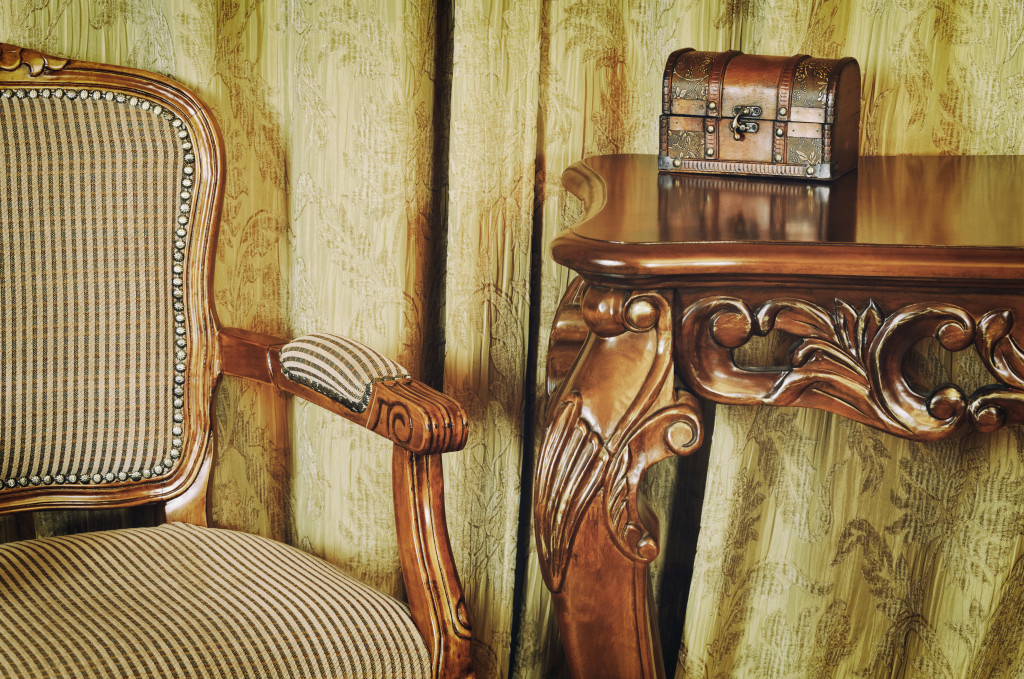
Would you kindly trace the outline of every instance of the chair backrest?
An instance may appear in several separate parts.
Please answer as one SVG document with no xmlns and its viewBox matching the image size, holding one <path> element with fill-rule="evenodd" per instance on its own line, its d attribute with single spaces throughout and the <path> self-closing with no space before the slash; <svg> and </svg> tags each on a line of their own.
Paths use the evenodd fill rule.
<svg viewBox="0 0 1024 679">
<path fill-rule="evenodd" d="M 80 505 L 118 506 L 167 499 L 183 492 L 197 477 L 210 448 L 210 401 L 215 380 L 214 349 L 216 322 L 210 296 L 211 265 L 223 188 L 222 139 L 207 109 L 191 93 L 166 78 L 134 70 L 53 58 L 10 45 L 0 45 L 0 444 L 0 512 Z"/>
</svg>

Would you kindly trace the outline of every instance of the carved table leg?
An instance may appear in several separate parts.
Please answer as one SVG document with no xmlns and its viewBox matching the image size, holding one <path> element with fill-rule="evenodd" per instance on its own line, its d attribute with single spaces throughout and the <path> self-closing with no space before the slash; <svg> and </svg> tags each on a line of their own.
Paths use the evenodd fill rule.
<svg viewBox="0 0 1024 679">
<path fill-rule="evenodd" d="M 563 301 L 559 316 L 579 319 L 589 331 L 571 368 L 550 383 L 554 387 L 543 444 L 537 462 L 534 505 L 538 549 L 545 582 L 552 592 L 560 630 L 572 671 L 575 677 L 651 678 L 664 676 L 655 619 L 650 611 L 647 566 L 658 554 L 656 518 L 649 513 L 637 488 L 648 467 L 672 454 L 687 454 L 699 448 L 702 436 L 698 404 L 694 396 L 673 390 L 671 293 L 662 291 L 632 292 L 575 284 Z M 557 322 L 552 337 L 573 335 Z"/>
</svg>

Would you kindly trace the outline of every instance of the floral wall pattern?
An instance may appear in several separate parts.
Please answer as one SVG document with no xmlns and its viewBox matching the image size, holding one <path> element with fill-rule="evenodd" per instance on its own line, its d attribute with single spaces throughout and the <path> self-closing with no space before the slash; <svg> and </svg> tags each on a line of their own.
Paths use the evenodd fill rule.
<svg viewBox="0 0 1024 679">
<path fill-rule="evenodd" d="M 1024 103 L 1024 6 L 1013 0 L 460 0 L 7 0 L 0 8 L 0 40 L 76 58 L 118 63 L 166 73 L 196 90 L 214 108 L 227 144 L 229 176 L 217 261 L 216 300 L 224 323 L 291 336 L 315 330 L 342 332 L 387 353 L 465 403 L 473 426 L 467 451 L 446 458 L 449 524 L 476 631 L 475 656 L 480 677 L 549 677 L 563 674 L 550 604 L 536 566 L 530 521 L 531 467 L 545 401 L 543 368 L 548 325 L 569 275 L 546 256 L 550 240 L 581 217 L 581 204 L 562 189 L 558 177 L 574 161 L 596 153 L 655 151 L 663 60 L 676 47 L 858 58 L 863 73 L 861 147 L 866 154 L 1021 154 L 1024 141 L 1016 113 Z M 1024 492 L 1024 438 L 1016 430 L 996 437 L 969 435 L 941 444 L 909 444 L 828 415 L 779 409 L 719 408 L 702 507 L 680 504 L 678 488 L 703 489 L 705 472 L 670 462 L 653 473 L 649 490 L 662 517 L 690 517 L 694 573 L 667 562 L 655 571 L 664 628 L 680 639 L 676 677 L 1011 677 L 1024 672 Z M 300 546 L 395 594 L 401 593 L 384 444 L 300 403 L 283 405 L 260 387 L 228 380 L 217 393 L 217 458 L 211 509 L 214 524 L 261 533 Z M 926 352 L 921 359 L 934 376 L 968 374 L 975 368 Z"/>
</svg>

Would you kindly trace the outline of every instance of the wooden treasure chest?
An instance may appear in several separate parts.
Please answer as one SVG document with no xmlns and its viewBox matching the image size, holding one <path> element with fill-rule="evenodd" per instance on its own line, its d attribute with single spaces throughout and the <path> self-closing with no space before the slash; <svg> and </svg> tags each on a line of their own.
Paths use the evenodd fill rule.
<svg viewBox="0 0 1024 679">
<path fill-rule="evenodd" d="M 737 51 L 703 52 L 688 48 L 673 52 L 668 58 L 663 81 L 663 114 L 660 119 L 659 169 L 663 171 L 770 176 L 831 180 L 856 167 L 859 143 L 860 73 L 854 58 L 822 59 L 801 55 L 789 57 L 747 55 Z"/>
</svg>

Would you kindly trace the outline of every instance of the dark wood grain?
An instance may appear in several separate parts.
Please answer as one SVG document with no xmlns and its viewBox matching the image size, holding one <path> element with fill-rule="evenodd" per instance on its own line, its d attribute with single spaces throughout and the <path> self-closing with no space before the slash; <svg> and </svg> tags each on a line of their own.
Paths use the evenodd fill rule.
<svg viewBox="0 0 1024 679">
<path fill-rule="evenodd" d="M 554 595 L 554 604 L 574 677 L 616 677 L 657 676 L 658 641 L 651 613 L 646 575 L 648 563 L 657 556 L 657 520 L 647 509 L 638 488 L 648 467 L 669 456 L 689 454 L 698 448 L 703 436 L 696 398 L 672 389 L 672 291 L 627 291 L 586 284 L 570 288 L 559 308 L 563 336 L 577 337 L 581 321 L 589 331 L 572 366 L 563 375 L 560 368 L 548 378 L 553 388 L 544 440 L 536 465 L 534 512 L 538 551 L 545 582 Z M 555 339 L 561 352 L 574 345 L 572 339 Z M 621 619 L 637 623 L 615 628 Z M 548 366 L 565 365 L 558 358 Z"/>
<path fill-rule="evenodd" d="M 392 464 L 395 519 L 404 582 L 413 618 L 430 651 L 435 676 L 456 679 L 474 677 L 470 656 L 471 626 L 448 535 L 444 504 L 444 485 L 440 453 L 463 448 L 468 431 L 464 410 L 457 402 L 417 380 L 407 379 L 374 383 L 367 408 L 360 413 L 283 375 L 279 352 L 288 340 L 266 334 L 226 327 L 218 334 L 220 368 L 224 373 L 273 385 L 283 395 L 297 395 L 391 440 L 395 444 Z"/>
<path fill-rule="evenodd" d="M 455 565 L 446 524 L 442 460 L 440 456 L 417 455 L 396 444 L 393 455 L 393 481 L 395 516 L 400 556 L 407 596 L 414 621 L 424 638 L 431 655 L 434 676 L 457 679 L 469 679 L 475 676 L 471 662 L 471 640 L 472 628 L 460 580 Z"/>
<path fill-rule="evenodd" d="M 677 184 L 692 178 L 672 175 L 659 180 L 655 155 L 611 155 L 587 159 L 570 167 L 563 175 L 563 184 L 585 203 L 586 219 L 554 241 L 551 253 L 557 262 L 608 285 L 655 287 L 740 275 L 751 281 L 761 277 L 800 276 L 846 281 L 892 277 L 955 288 L 972 283 L 1020 286 L 1024 273 L 1024 261 L 1015 247 L 1024 246 L 1020 217 L 1024 210 L 1024 157 L 863 157 L 857 172 L 830 186 L 765 179 L 699 177 L 705 184 L 679 189 Z M 766 192 L 782 195 L 795 189 L 811 196 L 804 209 L 813 211 L 826 200 L 854 206 L 852 210 L 831 211 L 825 223 L 809 232 L 806 218 L 793 216 L 773 226 L 768 214 L 742 210 Z M 730 226 L 724 229 L 694 213 L 689 201 L 722 199 L 724 188 L 737 208 Z"/>
<path fill-rule="evenodd" d="M 562 182 L 584 202 L 585 218 L 552 243 L 553 258 L 580 273 L 556 310 L 548 362 L 549 412 L 536 470 L 534 507 L 539 559 L 553 602 L 574 677 L 652 678 L 664 676 L 655 619 L 648 605 L 647 564 L 658 554 L 656 519 L 646 508 L 637 483 L 651 465 L 671 454 L 690 454 L 708 434 L 696 396 L 720 403 L 804 406 L 830 411 L 904 438 L 925 441 L 948 437 L 965 426 L 989 431 L 1024 420 L 1024 228 L 1024 159 L 1014 157 L 940 158 L 861 158 L 858 171 L 830 185 L 758 179 L 659 175 L 655 156 L 617 155 L 590 158 L 567 169 Z M 959 385 L 927 385 L 906 373 L 907 356 L 919 341 L 930 338 L 949 351 L 973 351 L 991 375 L 990 383 L 970 391 Z M 792 350 L 781 364 L 743 365 L 734 350 L 774 331 L 792 338 Z M 685 389 L 673 392 L 676 377 Z"/>
</svg>

